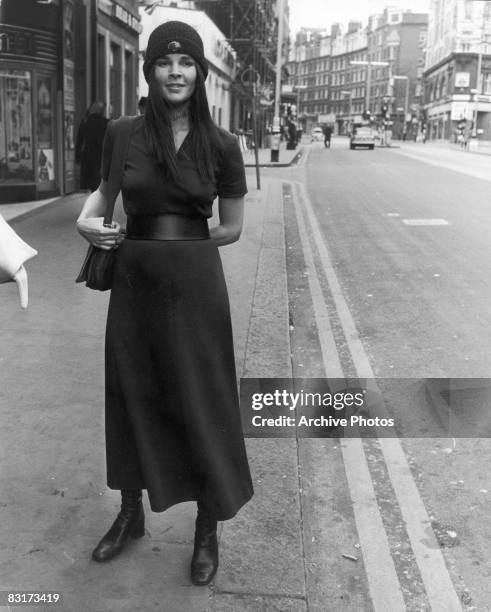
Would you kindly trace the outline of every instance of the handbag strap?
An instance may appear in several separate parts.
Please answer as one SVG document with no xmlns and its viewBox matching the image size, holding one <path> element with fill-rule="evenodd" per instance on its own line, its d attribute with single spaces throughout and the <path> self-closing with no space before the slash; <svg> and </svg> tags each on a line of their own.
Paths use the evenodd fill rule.
<svg viewBox="0 0 491 612">
<path fill-rule="evenodd" d="M 103 225 L 111 227 L 116 199 L 121 189 L 122 177 L 126 160 L 133 126 L 137 118 L 132 116 L 124 116 L 112 121 L 108 125 L 108 131 L 110 131 L 112 146 L 110 171 L 108 179 L 107 204 L 104 217 Z"/>
</svg>

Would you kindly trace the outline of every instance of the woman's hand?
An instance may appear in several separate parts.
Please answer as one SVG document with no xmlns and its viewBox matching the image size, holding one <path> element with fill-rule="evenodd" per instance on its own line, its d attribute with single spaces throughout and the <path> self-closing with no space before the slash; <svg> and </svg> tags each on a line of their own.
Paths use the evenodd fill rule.
<svg viewBox="0 0 491 612">
<path fill-rule="evenodd" d="M 106 250 L 117 248 L 124 238 L 124 234 L 121 233 L 121 229 L 119 223 L 113 222 L 112 227 L 104 227 L 103 222 L 103 217 L 90 217 L 88 218 L 80 218 L 77 222 L 77 229 L 82 236 L 91 244 L 99 248 Z"/>
</svg>

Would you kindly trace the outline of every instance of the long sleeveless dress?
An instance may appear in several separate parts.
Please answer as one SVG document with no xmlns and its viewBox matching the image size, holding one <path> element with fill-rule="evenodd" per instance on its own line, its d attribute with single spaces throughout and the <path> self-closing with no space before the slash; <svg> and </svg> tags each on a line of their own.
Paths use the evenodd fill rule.
<svg viewBox="0 0 491 612">
<path fill-rule="evenodd" d="M 107 319 L 106 338 L 106 450 L 108 487 L 115 489 L 146 488 L 152 511 L 162 511 L 179 502 L 201 500 L 220 521 L 231 518 L 254 495 L 241 426 L 228 296 L 218 249 L 210 239 L 170 241 L 125 239 L 117 251 L 116 266 Z M 156 164 L 145 137 L 144 117 L 135 118 L 122 181 L 123 206 L 128 215 L 178 214 L 185 216 L 210 218 L 215 197 L 241 197 L 247 191 L 241 154 L 236 138 L 223 130 L 219 131 L 226 149 L 213 182 L 203 183 L 189 155 L 189 135 L 177 154 L 181 180 L 175 182 L 166 180 Z M 112 121 L 108 129 L 103 153 L 102 176 L 107 180 L 111 158 L 113 130 L 118 128 L 117 121 Z"/>
</svg>

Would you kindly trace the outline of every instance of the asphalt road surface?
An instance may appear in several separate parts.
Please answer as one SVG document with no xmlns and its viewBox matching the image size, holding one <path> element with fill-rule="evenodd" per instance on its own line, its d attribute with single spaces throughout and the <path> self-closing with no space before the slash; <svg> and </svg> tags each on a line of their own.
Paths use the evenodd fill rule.
<svg viewBox="0 0 491 612">
<path fill-rule="evenodd" d="M 298 168 L 284 172 L 283 194 L 284 198 L 293 370 L 297 377 L 366 377 L 384 398 L 386 409 L 395 419 L 400 440 L 368 439 L 331 445 L 329 461 L 342 460 L 346 472 L 339 477 L 337 494 L 340 499 L 349 491 L 348 507 L 353 507 L 353 517 L 364 552 L 364 568 L 373 608 L 420 610 L 491 609 L 489 549 L 491 530 L 487 519 L 491 486 L 489 474 L 491 419 L 489 415 L 491 348 L 491 291 L 489 265 L 491 255 L 489 189 L 491 157 L 434 147 L 408 146 L 402 148 L 350 151 L 344 139 L 334 139 L 330 150 L 317 143 L 309 146 Z M 355 480 L 366 470 L 363 486 Z M 364 487 L 371 480 L 368 493 Z"/>
</svg>

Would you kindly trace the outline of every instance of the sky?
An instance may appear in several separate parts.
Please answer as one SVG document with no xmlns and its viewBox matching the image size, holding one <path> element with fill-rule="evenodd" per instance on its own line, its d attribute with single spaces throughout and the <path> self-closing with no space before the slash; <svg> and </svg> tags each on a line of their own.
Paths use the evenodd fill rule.
<svg viewBox="0 0 491 612">
<path fill-rule="evenodd" d="M 287 0 L 290 8 L 290 25 L 292 36 L 302 27 L 324 27 L 328 29 L 332 23 L 339 22 L 346 24 L 351 20 L 360 20 L 365 26 L 369 14 L 382 12 L 386 6 L 395 6 L 399 8 L 410 8 L 412 12 L 428 12 L 430 0 Z"/>
</svg>

